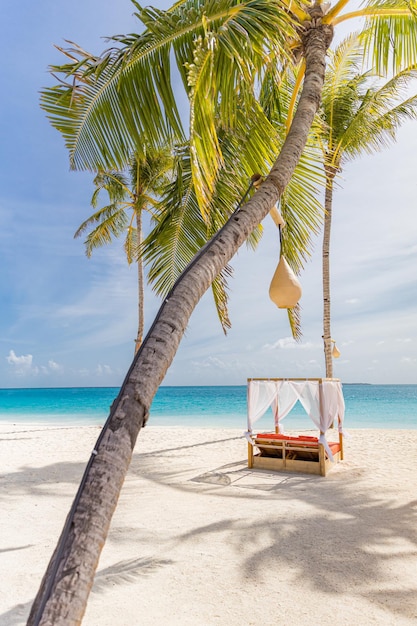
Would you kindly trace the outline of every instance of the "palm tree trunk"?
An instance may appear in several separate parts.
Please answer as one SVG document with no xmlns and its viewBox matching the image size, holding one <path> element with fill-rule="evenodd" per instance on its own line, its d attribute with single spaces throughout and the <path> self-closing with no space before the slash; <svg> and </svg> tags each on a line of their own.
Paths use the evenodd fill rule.
<svg viewBox="0 0 417 626">
<path fill-rule="evenodd" d="M 152 400 L 174 357 L 191 315 L 198 302 L 215 278 L 258 224 L 264 219 L 287 185 L 304 148 L 320 99 L 324 78 L 326 51 L 332 37 L 332 28 L 326 25 L 318 25 L 305 33 L 306 74 L 300 100 L 288 137 L 270 174 L 260 189 L 245 206 L 232 216 L 227 223 L 193 260 L 165 300 L 127 375 L 91 457 L 72 508 L 33 605 L 27 626 L 74 626 L 81 623 L 101 552 L 131 458 L 132 452 L 140 429 L 146 424 Z"/>
<path fill-rule="evenodd" d="M 334 177 L 335 173 L 333 168 L 329 168 L 325 166 L 326 176 L 325 203 L 324 233 L 323 235 L 322 258 L 323 304 L 323 335 L 325 362 L 326 377 L 333 378 L 332 341 L 331 343 L 331 309 L 330 286 L 330 244 L 332 211 L 333 187 Z"/>
<path fill-rule="evenodd" d="M 144 328 L 144 277 L 143 260 L 142 255 L 139 255 L 137 262 L 138 278 L 138 330 L 135 342 L 135 354 L 137 353 L 142 343 Z M 142 233 L 142 209 L 136 209 L 137 237 L 138 246 L 142 243 L 143 236 Z"/>
</svg>

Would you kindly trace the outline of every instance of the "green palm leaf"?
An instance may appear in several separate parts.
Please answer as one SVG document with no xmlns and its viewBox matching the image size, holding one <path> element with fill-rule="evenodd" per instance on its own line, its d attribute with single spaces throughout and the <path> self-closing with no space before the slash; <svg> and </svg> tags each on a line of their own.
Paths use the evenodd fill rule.
<svg viewBox="0 0 417 626">
<path fill-rule="evenodd" d="M 121 208 L 119 204 L 115 203 L 104 207 L 88 218 L 77 230 L 74 237 L 78 237 L 92 224 L 97 223 L 97 226 L 90 231 L 85 241 L 86 255 L 90 257 L 94 248 L 100 247 L 110 243 L 113 237 L 119 237 L 126 229 L 128 222 L 127 216 L 123 207 Z"/>
<path fill-rule="evenodd" d="M 121 47 L 108 50 L 98 59 L 78 48 L 71 50 L 71 55 L 77 59 L 69 64 L 51 67 L 51 71 L 62 77 L 62 83 L 42 90 L 41 105 L 47 112 L 52 124 L 63 134 L 69 152 L 71 167 L 79 169 L 92 168 L 124 167 L 135 147 L 147 142 L 155 146 L 174 137 L 183 139 L 182 124 L 171 85 L 170 52 L 174 45 L 185 89 L 189 91 L 188 74 L 185 70 L 185 62 L 193 63 L 195 42 L 210 28 L 217 34 L 215 50 L 220 56 L 228 55 L 231 72 L 216 73 L 216 94 L 212 97 L 221 99 L 223 115 L 231 106 L 221 94 L 230 93 L 245 64 L 248 48 L 259 56 L 264 56 L 264 47 L 270 43 L 284 51 L 285 36 L 292 32 L 287 16 L 278 3 L 261 0 L 241 3 L 237 0 L 190 2 L 175 5 L 171 11 L 138 8 L 138 16 L 147 28 L 142 34 L 112 38 Z M 195 120 L 196 134 L 205 133 L 207 118 L 203 111 Z M 199 82 L 197 92 L 205 93 L 210 75 L 207 71 L 205 79 Z M 259 59 L 249 63 L 250 69 L 260 64 Z M 203 106 L 203 95 L 198 95 L 198 102 Z"/>
<path fill-rule="evenodd" d="M 377 86 L 367 92 L 357 113 L 352 119 L 344 134 L 342 148 L 346 159 L 358 156 L 364 151 L 370 154 L 386 147 L 395 140 L 396 133 L 401 124 L 406 120 L 417 118 L 417 95 L 402 100 L 409 92 L 410 82 L 417 77 L 417 70 L 411 69 L 402 71 L 392 79 L 380 87 Z"/>
<path fill-rule="evenodd" d="M 401 70 L 417 63 L 417 4 L 415 0 L 369 0 L 364 11 L 367 16 L 364 31 L 365 52 L 369 61 L 378 74 L 386 75 L 390 71 L 395 74 Z"/>
</svg>

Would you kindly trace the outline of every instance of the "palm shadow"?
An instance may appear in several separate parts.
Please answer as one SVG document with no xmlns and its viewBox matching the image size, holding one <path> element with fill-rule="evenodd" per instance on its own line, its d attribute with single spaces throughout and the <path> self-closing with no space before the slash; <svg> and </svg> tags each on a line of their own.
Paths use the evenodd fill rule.
<svg viewBox="0 0 417 626">
<path fill-rule="evenodd" d="M 402 588 L 393 581 L 392 574 L 404 552 L 415 560 L 417 552 L 417 500 L 399 504 L 393 495 L 358 486 L 358 482 L 365 474 L 359 467 L 349 468 L 328 478 L 311 475 L 249 470 L 245 459 L 232 462 L 193 476 L 178 463 L 161 463 L 164 450 L 155 456 L 143 458 L 139 453 L 133 461 L 130 470 L 133 474 L 175 490 L 194 492 L 200 498 L 221 498 L 257 502 L 267 514 L 248 521 L 227 518 L 194 529 L 177 537 L 178 542 L 189 543 L 197 534 L 205 538 L 205 542 L 210 543 L 214 535 L 225 535 L 232 544 L 236 558 L 236 564 L 244 579 L 249 577 L 262 579 L 264 571 L 284 571 L 290 569 L 295 573 L 295 583 L 300 589 L 307 584 L 311 588 L 335 596 L 348 590 L 353 594 L 392 613 L 393 619 L 400 615 L 411 620 L 417 613 L 417 595 L 410 579 L 410 588 Z M 279 512 L 266 504 L 274 502 L 279 502 Z M 299 510 L 306 511 L 300 516 Z M 294 506 L 298 501 L 302 506 Z"/>
<path fill-rule="evenodd" d="M 394 618 L 399 615 L 412 619 L 417 613 L 416 593 L 411 589 L 396 589 L 390 574 L 404 545 L 409 547 L 410 556 L 415 555 L 417 548 L 417 501 L 411 501 L 399 505 L 385 494 L 358 488 L 358 474 L 357 470 L 329 479 L 321 477 L 247 470 L 246 460 L 233 461 L 194 475 L 178 461 L 180 453 L 188 448 L 205 447 L 242 438 L 241 436 L 135 454 L 128 473 L 144 481 L 151 481 L 174 490 L 192 492 L 199 498 L 223 498 L 257 503 L 264 510 L 268 503 L 279 502 L 279 509 L 269 509 L 266 516 L 251 520 L 228 518 L 201 526 L 196 526 L 189 532 L 177 535 L 174 542 L 187 543 L 198 535 L 210 542 L 213 537 L 225 533 L 232 546 L 242 578 L 249 576 L 260 579 L 266 570 L 282 571 L 283 567 L 295 572 L 295 584 L 308 586 L 335 596 L 348 588 L 356 595 L 391 612 Z M 64 462 L 38 468 L 25 467 L 12 475 L 8 494 L 56 493 L 56 480 L 77 486 L 85 467 L 83 463 Z M 108 585 L 133 583 L 141 575 L 151 575 L 160 567 L 170 567 L 174 562 L 169 558 L 137 557 L 117 563 L 97 573 L 93 591 L 100 594 Z M 0 616 L 0 626 L 13 626 L 22 623 L 22 616 L 30 611 L 31 602 L 17 605 Z M 301 504 L 305 515 L 296 514 L 296 502 Z M 165 463 L 164 458 L 176 456 L 176 463 Z M 369 591 L 369 581 L 373 581 L 375 589 Z"/>
<path fill-rule="evenodd" d="M 165 566 L 171 565 L 173 561 L 169 559 L 160 559 L 152 557 L 145 557 L 141 558 L 135 558 L 122 561 L 98 571 L 95 578 L 92 593 L 99 593 L 105 591 L 108 587 L 112 587 L 117 584 L 118 585 L 130 584 L 136 581 L 138 577 L 147 576 L 152 574 L 157 570 Z"/>
</svg>

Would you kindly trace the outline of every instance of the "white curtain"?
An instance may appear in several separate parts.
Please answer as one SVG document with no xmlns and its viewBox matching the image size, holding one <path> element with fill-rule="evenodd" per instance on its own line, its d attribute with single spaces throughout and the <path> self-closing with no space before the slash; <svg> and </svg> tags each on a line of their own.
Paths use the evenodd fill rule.
<svg viewBox="0 0 417 626">
<path fill-rule="evenodd" d="M 267 410 L 271 405 L 273 401 L 276 397 L 283 381 L 276 381 L 262 380 L 260 381 L 249 381 L 247 393 L 248 421 L 248 431 L 251 432 L 254 424 Z"/>
<path fill-rule="evenodd" d="M 318 429 L 320 426 L 320 398 L 319 381 L 292 381 L 291 383 L 296 389 L 298 394 L 298 398 L 304 409 Z"/>
<path fill-rule="evenodd" d="M 288 384 L 290 381 L 282 381 L 282 383 L 279 392 L 279 397 L 276 398 L 276 402 L 278 409 L 278 423 L 285 418 L 292 409 L 296 403 L 299 397 L 297 390 L 292 384 Z"/>
<path fill-rule="evenodd" d="M 342 428 L 344 418 L 345 406 L 341 383 L 337 381 L 322 381 L 322 409 L 320 419 L 320 431 L 325 432 L 334 422 L 338 427 L 340 431 Z"/>
<path fill-rule="evenodd" d="M 282 427 L 281 422 L 291 410 L 295 404 L 301 397 L 306 382 L 298 383 L 300 382 L 277 380 L 279 381 L 267 380 L 259 380 L 255 381 L 249 381 L 248 390 L 248 431 L 251 432 L 256 421 L 261 418 L 271 405 L 274 418 L 274 424 L 278 431 L 282 433 Z"/>
<path fill-rule="evenodd" d="M 281 433 L 281 422 L 291 410 L 299 399 L 306 412 L 310 417 L 315 425 L 321 432 L 325 433 L 333 422 L 337 423 L 339 417 L 339 430 L 341 430 L 344 417 L 345 405 L 340 381 L 327 381 L 307 380 L 303 381 L 285 380 L 249 380 L 248 389 L 248 431 L 251 432 L 254 424 L 267 410 L 271 405 L 274 417 L 274 424 Z"/>
</svg>

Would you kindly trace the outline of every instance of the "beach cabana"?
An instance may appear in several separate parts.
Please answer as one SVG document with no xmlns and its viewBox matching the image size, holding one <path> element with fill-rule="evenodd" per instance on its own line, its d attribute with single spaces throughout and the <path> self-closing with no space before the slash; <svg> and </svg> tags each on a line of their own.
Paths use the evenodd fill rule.
<svg viewBox="0 0 417 626">
<path fill-rule="evenodd" d="M 327 472 L 334 464 L 343 459 L 343 423 L 345 406 L 340 379 L 318 378 L 299 379 L 295 378 L 249 378 L 247 388 L 248 428 L 246 435 L 248 442 L 248 467 L 278 471 L 294 471 L 325 476 Z M 298 400 L 318 430 L 318 436 L 289 436 L 284 433 L 283 421 Z M 262 416 L 271 406 L 274 423 L 274 431 L 254 434 L 254 425 Z M 338 442 L 327 442 L 326 432 L 335 425 L 338 430 Z"/>
</svg>

